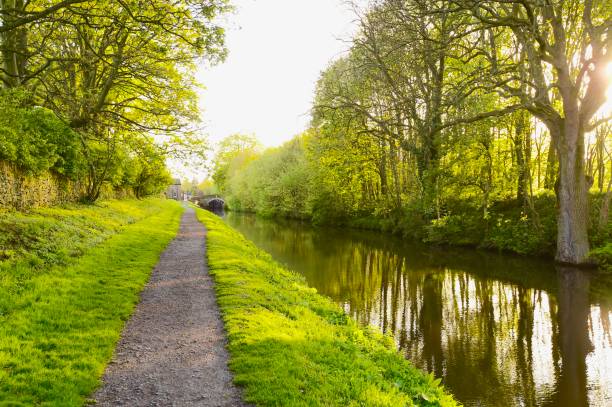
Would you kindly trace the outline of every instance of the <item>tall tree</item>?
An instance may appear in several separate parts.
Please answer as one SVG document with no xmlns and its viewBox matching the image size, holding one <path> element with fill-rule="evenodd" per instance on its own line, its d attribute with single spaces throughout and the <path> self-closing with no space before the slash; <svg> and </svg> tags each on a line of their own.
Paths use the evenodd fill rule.
<svg viewBox="0 0 612 407">
<path fill-rule="evenodd" d="M 192 152 L 204 146 L 194 135 L 194 123 L 198 120 L 194 74 L 196 61 L 204 59 L 215 62 L 225 57 L 223 31 L 215 22 L 217 16 L 227 10 L 227 0 L 188 0 L 172 3 L 159 0 L 113 0 L 94 2 L 70 1 L 55 2 L 11 0 L 3 3 L 0 50 L 4 61 L 1 77 L 6 87 L 24 86 L 33 93 L 32 103 L 48 107 L 80 134 L 88 171 L 86 199 L 94 202 L 100 194 L 101 188 L 110 178 L 119 157 L 125 149 L 145 142 L 159 144 L 163 140 L 163 148 L 132 149 L 131 154 L 153 151 L 167 155 L 188 146 Z"/>
<path fill-rule="evenodd" d="M 479 69 L 489 80 L 485 82 L 485 88 L 508 99 L 511 105 L 493 112 L 484 112 L 476 118 L 500 114 L 517 109 L 525 109 L 545 124 L 550 133 L 559 163 L 559 174 L 557 190 L 559 209 L 556 259 L 560 262 L 578 264 L 587 262 L 589 253 L 588 224 L 588 184 L 585 172 L 585 133 L 594 129 L 598 123 L 592 119 L 606 100 L 605 91 L 607 86 L 605 69 L 611 60 L 610 47 L 612 40 L 612 8 L 607 0 L 557 0 L 544 2 L 535 0 L 512 1 L 498 0 L 451 0 L 450 11 L 469 14 L 472 18 L 464 30 L 481 34 L 472 38 L 466 60 L 479 55 L 487 55 Z"/>
</svg>

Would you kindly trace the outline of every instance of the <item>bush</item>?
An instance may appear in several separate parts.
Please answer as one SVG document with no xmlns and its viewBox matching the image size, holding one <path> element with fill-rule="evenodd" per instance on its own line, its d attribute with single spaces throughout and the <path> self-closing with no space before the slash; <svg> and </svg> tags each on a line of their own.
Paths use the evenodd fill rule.
<svg viewBox="0 0 612 407">
<path fill-rule="evenodd" d="M 546 238 L 544 233 L 536 228 L 533 220 L 529 218 L 526 214 L 522 214 L 519 218 L 506 216 L 502 213 L 494 217 L 486 237 L 482 243 L 482 247 L 492 248 L 522 254 L 551 254 L 554 249 L 554 239 Z"/>
<path fill-rule="evenodd" d="M 79 135 L 47 109 L 40 107 L 27 105 L 29 96 L 24 90 L 14 89 L 0 92 L 0 160 L 4 160 L 15 164 L 26 173 L 36 175 L 48 170 L 52 170 L 74 180 L 83 173 L 84 166 Z"/>
<path fill-rule="evenodd" d="M 591 253 L 592 258 L 596 261 L 601 270 L 605 272 L 612 273 L 612 243 L 608 242 L 605 246 L 592 250 Z"/>
<path fill-rule="evenodd" d="M 314 225 L 333 224 L 342 224 L 348 220 L 347 209 L 344 207 L 342 202 L 332 193 L 326 190 L 321 190 L 312 199 L 312 221 Z"/>
<path fill-rule="evenodd" d="M 425 227 L 426 234 L 424 241 L 429 243 L 459 245 L 470 245 L 475 246 L 479 245 L 483 238 L 484 225 L 484 221 L 478 219 L 478 217 L 468 214 L 459 214 L 457 215 L 447 215 L 440 218 L 432 220 L 430 224 Z"/>
<path fill-rule="evenodd" d="M 594 248 L 605 246 L 607 244 L 612 241 L 612 218 L 608 218 L 608 222 L 605 224 L 601 224 L 601 212 L 605 197 L 605 194 L 601 193 L 596 193 L 591 195 L 591 198 L 589 203 L 590 217 L 589 233 L 591 245 Z"/>
</svg>

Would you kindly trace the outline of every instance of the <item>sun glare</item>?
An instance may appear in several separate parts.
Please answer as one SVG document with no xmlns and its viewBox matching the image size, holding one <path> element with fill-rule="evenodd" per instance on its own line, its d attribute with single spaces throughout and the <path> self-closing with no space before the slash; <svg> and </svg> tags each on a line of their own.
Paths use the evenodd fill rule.
<svg viewBox="0 0 612 407">
<path fill-rule="evenodd" d="M 612 63 L 609 63 L 605 70 L 606 75 L 607 89 L 605 93 L 606 99 L 595 115 L 595 120 L 603 118 L 610 118 L 612 115 Z M 588 143 L 591 144 L 595 139 L 594 135 L 595 131 L 591 131 L 588 139 Z"/>
<path fill-rule="evenodd" d="M 611 115 L 612 111 L 612 63 L 609 63 L 606 68 L 607 86 L 606 97 L 606 101 L 600 110 L 603 117 Z"/>
</svg>

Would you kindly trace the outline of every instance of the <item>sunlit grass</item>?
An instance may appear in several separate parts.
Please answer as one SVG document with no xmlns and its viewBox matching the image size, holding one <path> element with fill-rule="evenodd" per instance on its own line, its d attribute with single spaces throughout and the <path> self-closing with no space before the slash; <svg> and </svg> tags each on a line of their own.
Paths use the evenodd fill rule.
<svg viewBox="0 0 612 407">
<path fill-rule="evenodd" d="M 318 294 L 315 289 L 308 287 L 302 277 L 281 267 L 266 253 L 260 250 L 212 214 L 198 209 L 198 217 L 208 227 L 207 255 L 211 272 L 215 280 L 217 294 L 229 339 L 230 367 L 235 376 L 235 382 L 244 387 L 246 400 L 261 406 L 363 406 L 456 405 L 451 396 L 447 395 L 434 378 L 415 368 L 396 351 L 392 339 L 368 329 L 362 329 L 329 299 Z"/>
<path fill-rule="evenodd" d="M 82 404 L 98 385 L 106 364 L 110 359 L 122 328 L 138 300 L 138 295 L 148 278 L 162 251 L 178 230 L 181 207 L 174 201 L 149 200 L 143 201 L 113 202 L 96 207 L 76 206 L 66 209 L 45 209 L 30 215 L 9 213 L 21 221 L 41 225 L 50 234 L 38 236 L 37 242 L 48 249 L 21 253 L 12 266 L 1 268 L 2 280 L 0 287 L 0 405 L 24 405 L 77 406 Z M 79 247 L 82 252 L 75 257 L 68 256 L 56 265 L 54 256 L 50 261 L 40 257 L 40 253 L 53 253 L 54 248 L 62 247 L 62 243 L 69 247 Z M 71 233 L 69 224 L 86 225 L 86 234 Z M 61 220 L 55 227 L 46 227 L 54 224 L 54 218 Z"/>
<path fill-rule="evenodd" d="M 39 208 L 27 213 L 11 211 L 0 212 L 0 271 L 13 270 L 17 267 L 24 267 L 31 270 L 44 268 L 52 265 L 67 264 L 73 259 L 83 254 L 89 247 L 93 247 L 131 223 L 159 211 L 163 201 L 156 199 L 122 201 L 118 200 L 103 202 L 91 206 L 79 205 L 70 205 L 63 207 Z"/>
</svg>

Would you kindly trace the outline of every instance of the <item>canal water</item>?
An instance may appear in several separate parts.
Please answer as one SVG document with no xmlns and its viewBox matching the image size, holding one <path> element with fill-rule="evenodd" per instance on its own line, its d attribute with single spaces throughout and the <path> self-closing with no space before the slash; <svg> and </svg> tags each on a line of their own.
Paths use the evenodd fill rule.
<svg viewBox="0 0 612 407">
<path fill-rule="evenodd" d="M 393 335 L 399 348 L 415 365 L 442 378 L 444 384 L 465 406 L 612 406 L 612 278 L 565 267 L 556 267 L 550 262 L 474 250 L 438 248 L 408 242 L 396 237 L 373 232 L 327 228 L 315 228 L 301 222 L 264 220 L 251 215 L 228 213 L 226 221 L 285 266 L 304 275 L 310 285 L 331 298 L 359 323 L 372 325 Z"/>
</svg>

